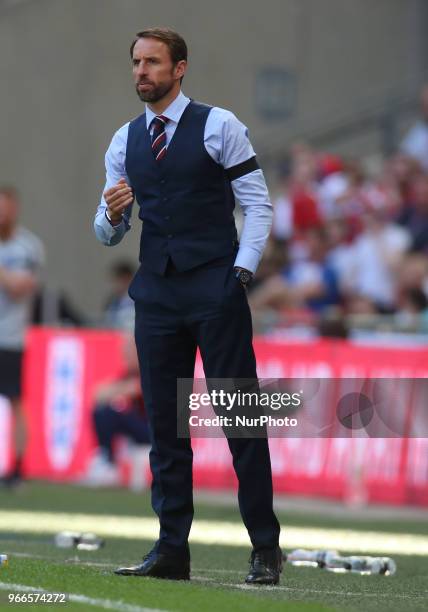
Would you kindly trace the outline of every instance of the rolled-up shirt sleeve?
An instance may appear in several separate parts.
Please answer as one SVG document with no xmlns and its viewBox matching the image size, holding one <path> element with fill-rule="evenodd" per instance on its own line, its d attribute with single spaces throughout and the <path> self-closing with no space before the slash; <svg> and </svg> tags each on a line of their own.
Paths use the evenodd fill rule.
<svg viewBox="0 0 428 612">
<path fill-rule="evenodd" d="M 123 177 L 129 184 L 129 180 L 126 172 L 125 163 L 127 139 L 129 123 L 123 126 L 115 133 L 105 156 L 106 181 L 103 192 L 116 184 Z M 113 246 L 119 243 L 125 234 L 130 228 L 130 222 L 132 211 L 132 203 L 125 209 L 122 222 L 117 225 L 112 225 L 106 215 L 107 205 L 102 194 L 95 216 L 94 223 L 95 235 L 100 242 L 107 246 Z"/>
<path fill-rule="evenodd" d="M 239 250 L 235 261 L 235 265 L 249 270 L 254 273 L 257 268 L 261 258 L 271 229 L 273 213 L 268 191 L 262 170 L 259 169 L 234 180 L 231 184 L 235 197 L 239 201 L 244 213 L 244 223 L 240 239 Z"/>
<path fill-rule="evenodd" d="M 263 173 L 256 163 L 254 150 L 248 136 L 248 128 L 229 111 L 215 107 L 211 111 L 207 121 L 204 140 L 207 151 L 215 161 L 223 166 L 231 176 L 231 186 L 235 197 L 239 202 L 244 214 L 244 223 L 235 265 L 249 270 L 254 273 L 258 266 L 271 229 L 273 213 L 268 191 Z"/>
</svg>

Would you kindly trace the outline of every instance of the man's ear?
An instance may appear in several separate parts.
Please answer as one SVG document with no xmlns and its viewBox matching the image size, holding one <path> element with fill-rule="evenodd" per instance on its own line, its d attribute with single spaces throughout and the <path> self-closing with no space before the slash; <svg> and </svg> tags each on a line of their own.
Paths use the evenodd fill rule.
<svg viewBox="0 0 428 612">
<path fill-rule="evenodd" d="M 181 60 L 175 65 L 174 70 L 174 75 L 177 79 L 181 79 L 184 75 L 187 67 L 187 61 L 185 60 Z"/>
</svg>

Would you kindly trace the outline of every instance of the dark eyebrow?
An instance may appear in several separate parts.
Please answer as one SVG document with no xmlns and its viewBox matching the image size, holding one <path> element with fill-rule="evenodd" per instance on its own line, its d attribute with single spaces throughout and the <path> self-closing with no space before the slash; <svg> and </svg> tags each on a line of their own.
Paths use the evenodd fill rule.
<svg viewBox="0 0 428 612">
<path fill-rule="evenodd" d="M 132 62 L 137 62 L 141 60 L 141 59 L 150 60 L 154 60 L 158 61 L 160 60 L 159 56 L 153 55 L 152 56 L 148 56 L 141 58 L 137 58 L 133 57 L 132 60 Z"/>
</svg>

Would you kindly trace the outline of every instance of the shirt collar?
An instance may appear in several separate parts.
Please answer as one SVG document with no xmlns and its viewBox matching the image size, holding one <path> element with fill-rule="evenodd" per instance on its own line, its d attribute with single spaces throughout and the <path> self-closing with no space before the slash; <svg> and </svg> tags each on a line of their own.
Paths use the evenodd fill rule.
<svg viewBox="0 0 428 612">
<path fill-rule="evenodd" d="M 162 115 L 168 118 L 170 122 L 178 123 L 185 109 L 191 100 L 183 94 L 180 89 L 180 92 L 177 96 L 171 103 L 162 113 Z M 149 129 L 151 123 L 156 115 L 146 104 L 146 121 L 147 129 Z"/>
</svg>

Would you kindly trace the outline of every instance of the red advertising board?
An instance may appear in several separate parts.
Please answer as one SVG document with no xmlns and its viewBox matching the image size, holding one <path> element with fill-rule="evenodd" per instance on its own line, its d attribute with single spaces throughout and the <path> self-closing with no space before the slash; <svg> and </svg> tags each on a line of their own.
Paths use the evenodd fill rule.
<svg viewBox="0 0 428 612">
<path fill-rule="evenodd" d="M 29 332 L 25 364 L 24 395 L 29 433 L 25 465 L 27 477 L 66 481 L 79 479 L 84 473 L 95 447 L 91 421 L 94 391 L 100 382 L 113 378 L 122 371 L 122 336 L 116 332 L 86 330 L 82 331 L 34 328 Z M 367 501 L 397 504 L 407 503 L 428 505 L 428 438 L 419 437 L 362 438 L 344 437 L 289 438 L 272 438 L 270 442 L 275 492 L 325 496 L 360 503 Z M 259 378 L 370 378 L 407 379 L 428 378 L 428 350 L 424 348 L 401 348 L 361 346 L 344 341 L 283 342 L 259 338 L 255 342 Z M 194 487 L 217 489 L 236 488 L 236 482 L 226 439 L 194 438 Z M 4 473 L 10 464 L 12 453 L 11 436 L 12 420 L 6 400 L 0 397 L 0 473 Z M 401 398 L 413 436 L 417 435 L 418 411 L 425 410 L 425 398 L 416 399 L 410 392 L 409 397 Z M 198 359 L 194 376 L 203 377 L 202 363 Z"/>
<path fill-rule="evenodd" d="M 25 465 L 27 477 L 38 477 L 59 480 L 68 480 L 81 477 L 92 454 L 95 443 L 91 423 L 94 390 L 99 382 L 113 378 L 123 370 L 121 334 L 99 331 L 59 331 L 40 328 L 33 328 L 28 336 L 24 382 L 24 394 L 29 434 Z"/>
</svg>

